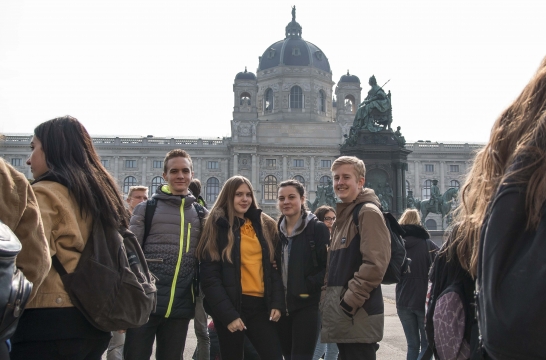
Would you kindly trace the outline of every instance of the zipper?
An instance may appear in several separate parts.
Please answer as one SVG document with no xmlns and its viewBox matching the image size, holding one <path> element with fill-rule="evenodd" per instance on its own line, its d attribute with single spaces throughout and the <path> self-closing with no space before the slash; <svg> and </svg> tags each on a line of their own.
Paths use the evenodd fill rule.
<svg viewBox="0 0 546 360">
<path fill-rule="evenodd" d="M 180 243 L 178 255 L 177 264 L 175 268 L 175 272 L 172 283 L 171 288 L 171 292 L 169 302 L 165 316 L 165 319 L 169 317 L 171 312 L 173 303 L 174 301 L 174 297 L 176 289 L 176 285 L 180 267 L 182 261 L 182 257 L 184 250 L 184 229 L 185 221 L 184 212 L 185 198 L 182 198 L 180 209 L 180 216 L 181 220 L 180 227 Z"/>
</svg>

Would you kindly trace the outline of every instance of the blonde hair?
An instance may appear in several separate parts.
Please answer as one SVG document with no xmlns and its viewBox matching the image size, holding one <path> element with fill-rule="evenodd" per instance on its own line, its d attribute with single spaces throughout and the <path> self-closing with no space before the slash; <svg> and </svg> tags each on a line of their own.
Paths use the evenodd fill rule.
<svg viewBox="0 0 546 360">
<path fill-rule="evenodd" d="M 357 181 L 360 177 L 365 178 L 366 170 L 364 162 L 360 159 L 354 156 L 341 156 L 334 161 L 331 167 L 331 171 L 334 172 L 336 168 L 342 165 L 347 165 L 345 164 L 353 165 Z"/>
<path fill-rule="evenodd" d="M 129 189 L 128 193 L 127 198 L 130 198 L 133 192 L 136 191 L 146 191 L 144 192 L 148 193 L 148 188 L 147 186 L 139 185 L 137 186 L 131 186 Z"/>
<path fill-rule="evenodd" d="M 421 221 L 421 218 L 419 212 L 415 209 L 406 209 L 399 219 L 399 223 L 402 225 L 420 225 Z"/>
</svg>

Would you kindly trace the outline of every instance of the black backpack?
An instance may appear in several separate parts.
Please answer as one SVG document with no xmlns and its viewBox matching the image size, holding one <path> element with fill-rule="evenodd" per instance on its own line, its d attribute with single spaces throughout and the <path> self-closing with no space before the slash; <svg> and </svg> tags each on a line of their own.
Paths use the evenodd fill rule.
<svg viewBox="0 0 546 360">
<path fill-rule="evenodd" d="M 72 302 L 93 326 L 102 331 L 113 331 L 139 327 L 147 323 L 149 316 L 155 309 L 157 298 L 157 292 L 154 279 L 150 273 L 141 248 L 134 234 L 126 228 L 104 228 L 100 221 L 94 221 L 92 232 L 85 246 L 80 259 L 73 273 L 68 274 L 55 254 L 52 258 L 53 265 L 61 277 L 64 286 L 69 295 Z"/>
<path fill-rule="evenodd" d="M 16 258 L 22 247 L 20 242 L 16 236 L 7 225 L 0 221 L 0 316 L 0 341 L 4 341 L 8 339 L 12 336 L 16 329 L 18 322 L 30 296 L 33 285 L 15 265 Z"/>
<path fill-rule="evenodd" d="M 388 212 L 384 212 L 380 206 L 379 209 L 382 213 L 387 227 L 389 231 L 391 242 L 391 258 L 387 269 L 382 281 L 382 284 L 388 285 L 399 283 L 403 273 L 410 272 L 411 259 L 407 258 L 403 237 L 405 233 L 394 216 Z M 361 208 L 368 203 L 376 204 L 370 201 L 368 202 L 363 202 L 356 205 L 353 211 L 353 222 L 359 232 L 359 223 L 358 218 Z"/>
</svg>

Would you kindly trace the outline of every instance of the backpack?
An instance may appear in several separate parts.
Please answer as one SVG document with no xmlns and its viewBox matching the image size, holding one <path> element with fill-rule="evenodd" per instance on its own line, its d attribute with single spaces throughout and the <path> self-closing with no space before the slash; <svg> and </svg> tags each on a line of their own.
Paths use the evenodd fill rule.
<svg viewBox="0 0 546 360">
<path fill-rule="evenodd" d="M 403 273 L 410 272 L 411 259 L 406 257 L 406 251 L 403 238 L 401 237 L 405 236 L 405 232 L 401 227 L 398 222 L 392 214 L 388 212 L 384 212 L 380 206 L 379 209 L 383 215 L 387 227 L 389 231 L 391 243 L 391 258 L 381 284 L 389 285 L 399 283 Z M 365 204 L 369 203 L 376 204 L 369 201 L 357 204 L 353 211 L 353 222 L 357 228 L 357 232 L 359 232 L 359 222 L 358 218 L 360 210 Z"/>
<path fill-rule="evenodd" d="M 22 245 L 16 236 L 7 225 L 0 221 L 0 316 L 0 341 L 4 341 L 10 338 L 16 330 L 17 325 L 30 296 L 33 285 L 16 266 L 15 262 L 17 254 L 21 251 Z"/>
<path fill-rule="evenodd" d="M 89 322 L 98 329 L 106 332 L 138 327 L 147 323 L 149 316 L 155 309 L 157 298 L 157 292 L 154 279 L 150 273 L 141 248 L 134 234 L 126 228 L 115 229 L 110 227 L 105 228 L 100 221 L 94 221 L 91 234 L 85 246 L 75 270 L 68 274 L 55 254 L 52 258 L 53 265 L 61 277 L 64 286 L 74 306 L 79 309 Z"/>
</svg>

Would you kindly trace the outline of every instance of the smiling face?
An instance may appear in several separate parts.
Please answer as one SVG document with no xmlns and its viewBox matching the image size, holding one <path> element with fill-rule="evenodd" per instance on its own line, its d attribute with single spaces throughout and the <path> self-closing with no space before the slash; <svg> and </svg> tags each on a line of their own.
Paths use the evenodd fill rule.
<svg viewBox="0 0 546 360">
<path fill-rule="evenodd" d="M 49 169 L 47 165 L 45 154 L 42 148 L 42 144 L 40 140 L 35 136 L 31 140 L 30 146 L 32 151 L 25 164 L 30 165 L 32 174 L 35 179 L 47 172 Z"/>
<path fill-rule="evenodd" d="M 244 215 L 250 207 L 253 201 L 252 192 L 247 184 L 243 183 L 236 189 L 234 197 L 234 215 L 240 218 L 244 218 Z"/>
<path fill-rule="evenodd" d="M 187 195 L 189 185 L 193 177 L 193 172 L 191 169 L 191 162 L 187 158 L 181 157 L 173 157 L 167 161 L 166 168 L 167 172 L 163 174 L 163 178 L 169 184 L 170 190 L 173 195 Z"/>
<path fill-rule="evenodd" d="M 301 196 L 298 191 L 294 186 L 285 186 L 279 188 L 278 193 L 278 200 L 277 204 L 279 209 L 283 215 L 287 217 L 300 216 L 302 207 L 302 203 L 305 201 L 305 197 Z"/>
<path fill-rule="evenodd" d="M 354 201 L 362 189 L 365 181 L 365 177 L 357 177 L 354 165 L 350 164 L 344 164 L 337 167 L 333 170 L 334 184 L 334 190 L 336 194 L 341 200 L 344 203 L 346 203 Z"/>
</svg>

